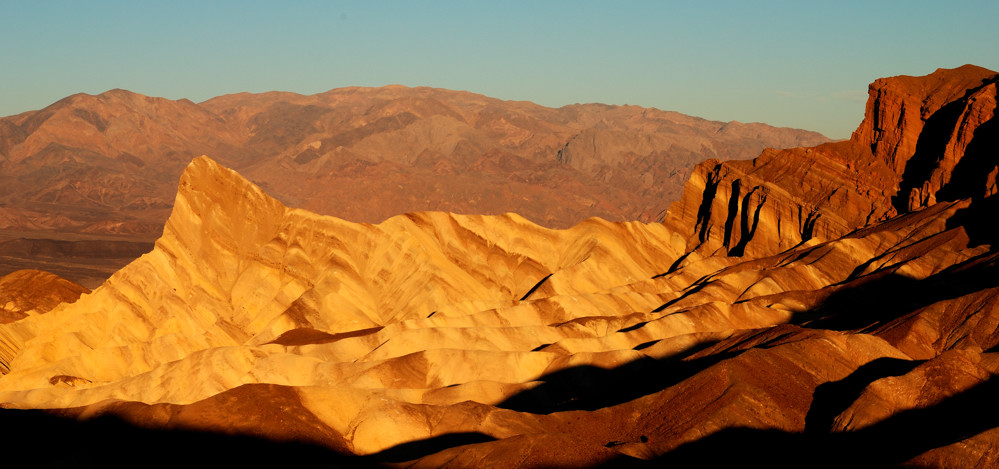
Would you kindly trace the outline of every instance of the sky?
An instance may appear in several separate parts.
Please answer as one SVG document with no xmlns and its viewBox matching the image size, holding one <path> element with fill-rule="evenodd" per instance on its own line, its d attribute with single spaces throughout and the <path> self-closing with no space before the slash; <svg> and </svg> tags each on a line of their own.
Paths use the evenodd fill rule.
<svg viewBox="0 0 999 469">
<path fill-rule="evenodd" d="M 711 1 L 374 1 L 95 1 L 0 0 L 0 117 L 40 109 L 68 95 L 122 88 L 146 95 L 199 102 L 221 94 L 278 90 L 311 94 L 341 87 L 397 84 L 465 90 L 507 100 L 526 100 L 553 107 L 588 102 L 653 107 L 720 121 L 758 122 L 818 131 L 832 138 L 848 138 L 863 118 L 868 84 L 879 77 L 928 74 L 939 68 L 952 68 L 969 63 L 999 71 L 999 0 L 904 1 Z"/>
</svg>

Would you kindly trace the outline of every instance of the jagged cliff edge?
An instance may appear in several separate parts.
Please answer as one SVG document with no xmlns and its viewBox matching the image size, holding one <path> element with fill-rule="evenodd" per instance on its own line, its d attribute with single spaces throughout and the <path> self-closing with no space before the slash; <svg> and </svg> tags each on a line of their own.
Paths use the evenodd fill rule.
<svg viewBox="0 0 999 469">
<path fill-rule="evenodd" d="M 816 147 L 766 151 L 752 161 L 704 162 L 695 169 L 683 192 L 682 198 L 670 208 L 666 224 L 687 238 L 687 251 L 696 251 L 698 257 L 716 254 L 756 257 L 778 253 L 809 239 L 832 240 L 863 226 L 943 201 L 991 195 L 996 192 L 996 153 L 999 143 L 996 115 L 997 73 L 971 64 L 954 69 L 940 69 L 925 77 L 903 76 L 879 79 L 871 84 L 864 120 L 848 141 L 824 144 Z"/>
</svg>

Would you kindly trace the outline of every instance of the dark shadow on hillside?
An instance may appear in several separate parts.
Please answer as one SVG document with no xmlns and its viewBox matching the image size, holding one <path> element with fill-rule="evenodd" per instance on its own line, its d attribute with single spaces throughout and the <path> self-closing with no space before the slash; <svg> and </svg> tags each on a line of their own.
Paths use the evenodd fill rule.
<svg viewBox="0 0 999 469">
<path fill-rule="evenodd" d="M 318 445 L 301 442 L 280 442 L 247 436 L 238 436 L 207 432 L 176 430 L 153 430 L 136 427 L 117 418 L 105 416 L 82 421 L 54 416 L 38 410 L 20 410 L 0 409 L 0 426 L 3 430 L 3 460 L 12 467 L 22 464 L 26 467 L 137 468 L 219 467 L 264 468 L 297 467 L 312 468 L 371 468 L 380 466 L 350 455 L 344 455 Z"/>
<path fill-rule="evenodd" d="M 902 177 L 897 194 L 892 197 L 892 204 L 900 214 L 909 211 L 909 196 L 912 189 L 921 187 L 924 182 L 929 180 L 932 173 L 939 165 L 940 160 L 945 151 L 949 139 L 957 124 L 965 105 L 965 99 L 960 99 L 949 103 L 941 108 L 929 117 L 919 135 L 913 156 L 906 162 Z"/>
<path fill-rule="evenodd" d="M 988 288 L 999 287 L 999 253 L 989 253 L 951 267 L 924 279 L 914 279 L 886 270 L 864 276 L 844 285 L 814 309 L 795 314 L 791 323 L 812 329 L 826 329 L 842 331 L 868 331 L 934 303 L 955 298 Z M 506 409 L 539 414 L 576 410 L 594 410 L 616 405 L 664 390 L 712 366 L 741 352 L 722 352 L 690 359 L 697 352 L 714 344 L 707 343 L 678 355 L 661 359 L 645 357 L 612 369 L 583 365 L 555 371 L 538 379 L 542 384 L 509 397 L 496 406 Z M 827 407 L 816 408 L 810 424 L 822 426 L 829 422 L 831 411 L 848 406 L 866 384 L 880 377 L 897 375 L 915 364 L 889 361 L 872 362 L 845 381 L 827 385 L 818 395 Z M 635 346 L 636 351 L 651 345 L 654 341 Z M 983 348 L 993 347 L 995 343 L 982 343 Z M 625 333 L 631 329 L 625 328 L 618 332 Z"/>
<path fill-rule="evenodd" d="M 299 346 L 317 344 L 327 344 L 350 338 L 361 337 L 377 333 L 385 327 L 383 326 L 332 334 L 311 328 L 297 328 L 289 330 L 283 333 L 277 338 L 266 344 L 277 344 L 285 346 Z M 292 305 L 293 308 L 297 302 Z"/>
<path fill-rule="evenodd" d="M 792 323 L 808 327 L 843 331 L 852 330 L 868 330 L 937 302 L 956 298 L 982 290 L 999 286 L 999 254 L 991 252 L 955 265 L 922 279 L 915 279 L 895 273 L 888 269 L 866 275 L 844 285 L 830 296 L 819 306 L 809 311 L 798 313 L 792 318 Z"/>
<path fill-rule="evenodd" d="M 817 386 L 801 433 L 731 427 L 683 446 L 647 464 L 652 467 L 748 467 L 891 467 L 933 448 L 950 444 L 999 425 L 999 406 L 993 405 L 999 386 L 995 378 L 932 407 L 901 412 L 880 423 L 856 432 L 829 433 L 834 419 L 850 406 L 870 383 L 885 377 L 904 375 L 923 362 L 881 357 L 861 366 L 845 378 Z M 999 286 L 999 252 L 991 251 L 922 279 L 912 279 L 888 269 L 863 276 L 843 285 L 813 310 L 797 313 L 792 322 L 814 329 L 871 330 L 931 304 Z M 718 347 L 710 356 L 699 353 L 720 343 L 706 343 L 675 356 L 659 359 L 646 357 L 609 370 L 587 365 L 560 370 L 538 378 L 541 384 L 510 397 L 496 406 L 504 409 L 539 414 L 581 410 L 591 411 L 611 407 L 645 396 L 661 392 L 747 350 L 736 340 L 727 348 Z M 772 335 L 752 348 L 763 349 L 782 342 L 788 334 Z M 637 461 L 629 458 L 614 461 L 607 468 Z M 999 343 L 983 343 L 982 348 L 995 352 Z M 627 333 L 646 325 L 642 324 L 620 329 L 619 333 Z M 654 341 L 636 346 L 640 350 Z M 413 455 L 425 456 L 423 449 Z M 976 211 L 988 206 L 979 204 Z"/>
<path fill-rule="evenodd" d="M 826 433 L 831 430 L 835 417 L 848 408 L 861 394 L 868 385 L 879 379 L 891 376 L 901 376 L 911 371 L 924 361 L 899 359 L 888 357 L 883 357 L 871 361 L 861 366 L 848 376 L 840 380 L 823 383 L 816 388 L 813 394 L 813 400 L 805 419 L 805 431 Z"/>
<path fill-rule="evenodd" d="M 856 431 L 831 433 L 819 432 L 798 433 L 744 428 L 730 428 L 681 446 L 645 464 L 649 467 L 765 467 L 770 468 L 795 467 L 895 467 L 929 450 L 952 444 L 999 426 L 999 406 L 995 406 L 995 397 L 999 391 L 999 380 L 992 378 L 969 390 L 950 397 L 931 407 L 903 411 L 883 421 Z M 615 467 L 613 461 L 605 467 Z"/>
<path fill-rule="evenodd" d="M 908 211 L 909 196 L 912 189 L 918 188 L 931 179 L 932 173 L 939 167 L 952 136 L 964 124 L 960 121 L 971 96 L 996 79 L 985 80 L 980 86 L 968 90 L 963 98 L 947 104 L 928 118 L 918 138 L 914 154 L 906 163 L 897 194 L 892 197 L 892 204 L 901 214 Z M 973 134 L 958 164 L 951 173 L 949 182 L 936 193 L 936 201 L 948 201 L 984 195 L 987 176 L 998 161 L 996 153 L 999 148 L 999 120 L 992 118 L 979 126 Z"/>
<path fill-rule="evenodd" d="M 716 174 L 721 164 L 716 164 L 713 170 L 709 172 L 705 184 L 705 188 L 703 192 L 703 197 L 698 209 L 695 227 L 698 233 L 698 241 L 703 242 L 707 239 L 708 229 L 710 225 L 711 205 L 715 197 L 720 181 L 720 177 Z"/>
<path fill-rule="evenodd" d="M 824 383 L 815 388 L 801 433 L 731 427 L 684 445 L 649 462 L 627 457 L 613 461 L 605 467 L 618 467 L 622 464 L 656 467 L 892 467 L 934 448 L 947 445 L 999 426 L 999 407 L 993 403 L 999 392 L 999 380 L 993 378 L 972 389 L 949 398 L 935 406 L 901 412 L 867 428 L 851 432 L 830 432 L 834 419 L 853 404 L 867 386 L 881 378 L 904 375 L 923 362 L 884 357 L 866 363 L 841 380 Z M 612 369 L 584 366 L 568 368 L 540 377 L 541 384 L 507 399 L 496 407 L 537 414 L 607 408 L 668 389 L 717 364 L 753 349 L 764 349 L 785 341 L 789 334 L 771 334 L 751 348 L 744 348 L 756 333 L 750 333 L 722 348 L 718 342 L 703 344 L 676 356 L 661 359 L 643 358 Z M 886 271 L 883 275 L 870 275 L 846 285 L 813 311 L 800 313 L 799 318 L 811 318 L 809 326 L 848 329 L 879 326 L 929 304 L 999 285 L 999 253 L 990 252 L 922 280 L 915 280 Z M 405 452 L 384 461 L 412 460 L 428 455 L 437 444 L 415 442 L 406 444 L 420 451 Z M 999 345 L 982 343 L 982 347 L 994 351 Z M 702 354 L 711 346 L 714 354 Z"/>
<path fill-rule="evenodd" d="M 729 255 L 735 257 L 743 257 L 748 242 L 754 238 L 758 228 L 761 210 L 765 204 L 767 196 L 765 192 L 758 196 L 760 199 L 754 210 L 751 225 L 749 216 L 750 204 L 754 195 L 759 188 L 754 188 L 743 197 L 742 208 L 740 216 L 740 238 L 737 244 L 729 250 Z"/>
<path fill-rule="evenodd" d="M 990 245 L 995 251 L 999 246 L 999 230 L 996 221 L 999 216 L 999 195 L 995 195 L 986 198 L 974 199 L 971 205 L 956 212 L 947 222 L 947 228 L 963 227 L 970 239 L 969 246 L 974 247 L 982 245 Z"/>
<path fill-rule="evenodd" d="M 951 177 L 947 184 L 937 192 L 937 201 L 954 200 L 962 198 L 979 197 L 984 195 L 989 175 L 999 162 L 999 119 L 994 117 L 988 121 L 983 123 L 974 131 L 972 139 L 968 144 L 962 157 L 951 173 Z"/>
<path fill-rule="evenodd" d="M 554 274 L 550 273 L 544 277 L 539 281 L 525 294 L 521 297 L 519 301 L 525 301 L 548 280 Z"/>
<path fill-rule="evenodd" d="M 683 359 L 715 343 L 708 342 L 690 349 L 679 355 L 661 359 L 645 357 L 612 369 L 606 369 L 589 365 L 576 366 L 551 373 L 540 378 L 541 384 L 533 388 L 521 392 L 499 403 L 496 407 L 522 412 L 541 414 L 577 410 L 595 410 L 620 404 L 661 391 L 686 379 L 723 360 L 733 357 L 738 353 L 721 353 L 689 360 Z M 640 344 L 638 348 L 649 344 Z"/>
<path fill-rule="evenodd" d="M 472 444 L 496 441 L 492 436 L 477 432 L 463 432 L 446 434 L 426 439 L 403 443 L 365 457 L 372 461 L 382 463 L 396 463 L 415 460 L 450 448 Z"/>
</svg>

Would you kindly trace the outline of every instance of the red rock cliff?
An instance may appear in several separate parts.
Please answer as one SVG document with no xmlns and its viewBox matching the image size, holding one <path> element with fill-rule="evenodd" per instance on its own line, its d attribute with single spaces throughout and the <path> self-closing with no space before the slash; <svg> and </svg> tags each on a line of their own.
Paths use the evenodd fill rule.
<svg viewBox="0 0 999 469">
<path fill-rule="evenodd" d="M 734 256 L 760 256 L 780 252 L 811 238 L 830 239 L 871 223 L 947 200 L 995 194 L 997 168 L 996 89 L 999 73 L 969 65 L 954 69 L 942 69 L 923 77 L 903 76 L 879 79 L 872 84 L 864 120 L 849 141 L 788 150 L 766 150 L 753 161 L 704 162 L 695 169 L 680 200 L 671 207 L 665 223 L 687 237 L 687 250 L 703 254 L 722 253 Z"/>
</svg>

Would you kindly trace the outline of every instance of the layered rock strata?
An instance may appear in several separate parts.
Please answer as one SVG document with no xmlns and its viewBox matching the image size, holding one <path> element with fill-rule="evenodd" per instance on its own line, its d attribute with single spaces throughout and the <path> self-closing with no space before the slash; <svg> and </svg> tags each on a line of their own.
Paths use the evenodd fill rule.
<svg viewBox="0 0 999 469">
<path fill-rule="evenodd" d="M 857 140 L 804 149 L 766 152 L 754 161 L 703 164 L 664 223 L 612 223 L 592 218 L 566 230 L 548 230 L 514 214 L 489 216 L 423 212 L 393 217 L 378 224 L 359 224 L 289 208 L 206 156 L 192 161 L 182 176 L 172 213 L 154 249 L 78 300 L 0 325 L 0 417 L 19 424 L 12 446 L 24 451 L 39 441 L 35 428 L 56 429 L 52 414 L 78 422 L 101 450 L 118 441 L 135 442 L 135 451 L 164 451 L 157 441 L 172 442 L 160 463 L 179 464 L 206 438 L 221 438 L 236 460 L 247 451 L 284 463 L 335 463 L 403 467 L 571 467 L 713 463 L 780 466 L 909 465 L 989 467 L 997 464 L 994 399 L 999 368 L 999 265 L 993 221 L 999 202 L 988 190 L 903 211 L 891 203 L 907 171 Z M 957 76 L 939 89 L 960 89 L 965 70 L 936 72 L 928 81 Z M 953 168 L 960 168 L 985 131 L 978 130 Z M 94 447 L 82 446 L 72 455 L 85 457 Z"/>
<path fill-rule="evenodd" d="M 989 279 L 996 260 L 988 245 L 974 245 L 960 219 L 972 207 L 969 201 L 942 204 L 826 242 L 812 241 L 774 256 L 757 258 L 711 257 L 669 270 L 683 254 L 684 240 L 661 225 L 615 224 L 592 220 L 565 231 L 546 230 L 513 215 L 493 217 L 425 213 L 396 217 L 378 225 L 358 225 L 285 207 L 231 171 L 201 157 L 184 174 L 173 213 L 156 248 L 74 303 L 0 327 L 5 374 L 0 380 L 0 398 L 8 408 L 70 408 L 78 419 L 110 414 L 145 427 L 227 432 L 306 441 L 343 453 L 371 455 L 365 462 L 416 459 L 416 466 L 610 464 L 620 458 L 669 459 L 736 428 L 849 435 L 857 428 L 840 426 L 860 411 L 874 428 L 901 408 L 936 402 L 988 380 L 998 339 L 994 329 L 996 284 L 958 282 L 965 277 Z M 952 352 L 967 358 L 940 362 L 942 373 L 972 373 L 936 400 L 880 402 L 879 383 L 852 406 L 816 404 L 820 386 L 845 381 L 872 363 L 912 364 L 911 373 L 923 373 L 919 362 Z M 448 441 L 449 435 L 470 435 L 427 455 L 409 448 L 417 441 Z M 877 299 L 887 291 L 893 298 L 921 285 L 927 292 L 896 307 Z M 239 424 L 254 415 L 271 415 L 286 423 Z"/>
<path fill-rule="evenodd" d="M 997 169 L 996 90 L 999 73 L 970 65 L 954 69 L 941 69 L 925 77 L 901 76 L 876 80 L 871 86 L 865 119 L 849 141 L 824 144 L 816 147 L 765 151 L 752 161 L 704 162 L 696 167 L 680 199 L 670 210 L 667 222 L 672 229 L 687 236 L 687 250 L 702 255 L 719 254 L 754 257 L 779 252 L 813 238 L 828 240 L 901 213 L 924 208 L 937 202 L 994 195 Z"/>
</svg>

